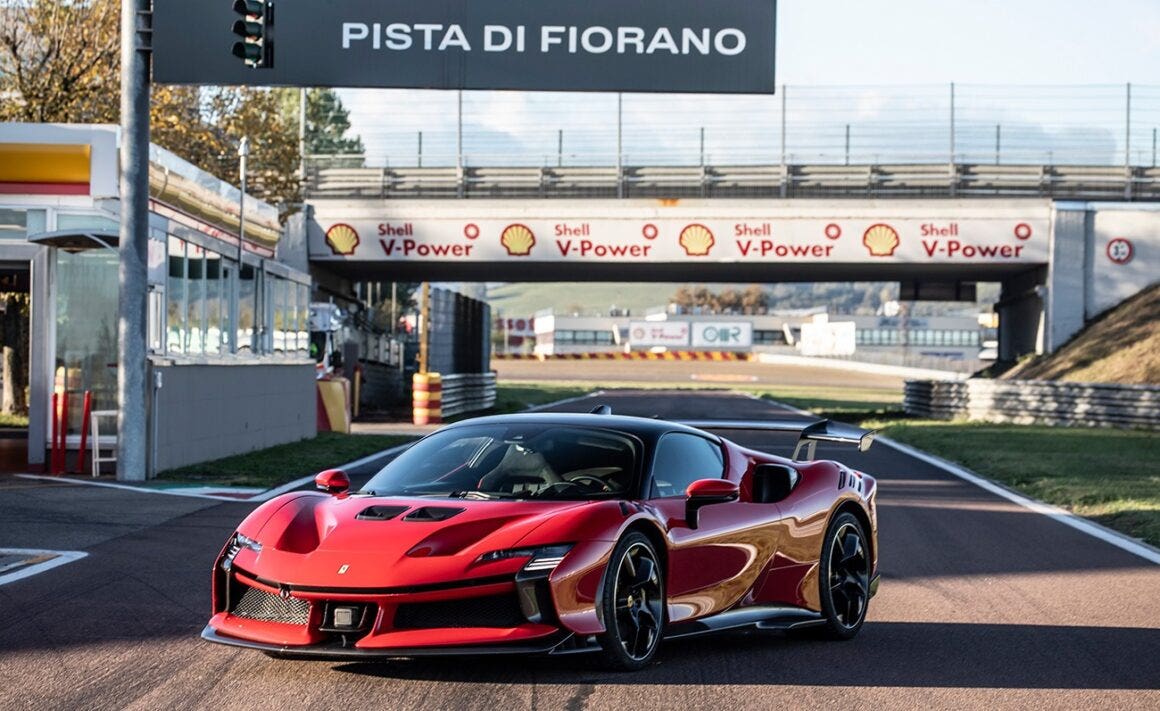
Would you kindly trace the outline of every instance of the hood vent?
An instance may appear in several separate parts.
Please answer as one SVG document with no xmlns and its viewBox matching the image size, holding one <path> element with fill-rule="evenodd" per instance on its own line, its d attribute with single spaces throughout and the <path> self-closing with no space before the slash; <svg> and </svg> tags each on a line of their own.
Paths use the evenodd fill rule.
<svg viewBox="0 0 1160 711">
<path fill-rule="evenodd" d="M 416 509 L 407 514 L 403 519 L 406 521 L 443 521 L 451 518 L 463 512 L 465 509 L 461 508 L 434 506 L 429 506 Z"/>
<path fill-rule="evenodd" d="M 397 505 L 393 506 L 381 505 L 377 505 L 368 507 L 355 516 L 357 520 L 368 520 L 385 521 L 393 518 L 407 511 L 411 507 Z"/>
</svg>

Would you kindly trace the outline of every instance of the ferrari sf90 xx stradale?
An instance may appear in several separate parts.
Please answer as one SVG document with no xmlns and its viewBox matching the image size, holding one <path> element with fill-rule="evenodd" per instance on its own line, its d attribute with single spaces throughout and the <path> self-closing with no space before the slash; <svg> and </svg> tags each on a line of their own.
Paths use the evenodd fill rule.
<svg viewBox="0 0 1160 711">
<path fill-rule="evenodd" d="M 450 425 L 420 440 L 353 493 L 346 474 L 334 469 L 316 477 L 319 492 L 291 492 L 264 503 L 245 519 L 223 549 L 213 570 L 213 615 L 202 635 L 209 640 L 283 655 L 333 657 L 410 657 L 422 655 L 597 652 L 613 668 L 637 669 L 652 661 L 662 640 L 736 628 L 785 629 L 816 627 L 831 638 L 848 639 L 860 630 L 877 583 L 876 480 L 835 461 L 812 461 L 817 442 L 844 442 L 869 447 L 870 433 L 831 421 L 760 423 L 684 423 L 612 415 L 603 407 L 592 414 L 528 414 L 481 418 Z M 709 432 L 732 429 L 793 431 L 800 438 L 792 459 L 750 450 Z"/>
</svg>

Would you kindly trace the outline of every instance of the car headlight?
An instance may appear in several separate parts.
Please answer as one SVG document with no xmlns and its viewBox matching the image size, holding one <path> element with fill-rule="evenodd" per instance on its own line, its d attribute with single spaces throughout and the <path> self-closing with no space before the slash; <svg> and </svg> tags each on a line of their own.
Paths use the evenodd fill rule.
<svg viewBox="0 0 1160 711">
<path fill-rule="evenodd" d="M 236 542 L 238 546 L 250 549 L 255 552 L 260 552 L 262 549 L 262 544 L 259 542 L 242 534 L 238 533 L 236 535 Z"/>
<path fill-rule="evenodd" d="M 262 545 L 258 541 L 236 532 L 231 541 L 221 564 L 221 569 L 228 572 L 231 569 L 234 558 L 239 554 L 242 548 L 246 548 L 258 553 L 262 550 Z"/>
<path fill-rule="evenodd" d="M 572 543 L 559 545 L 518 548 L 493 551 L 483 554 L 478 558 L 478 562 L 489 562 L 514 558 L 531 558 L 522 570 L 529 572 L 546 571 L 554 570 L 560 563 L 572 547 Z"/>
</svg>

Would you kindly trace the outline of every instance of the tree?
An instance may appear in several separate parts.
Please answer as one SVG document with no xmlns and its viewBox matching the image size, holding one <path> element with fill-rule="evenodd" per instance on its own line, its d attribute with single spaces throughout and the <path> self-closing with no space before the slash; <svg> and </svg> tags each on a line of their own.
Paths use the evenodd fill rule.
<svg viewBox="0 0 1160 711">
<path fill-rule="evenodd" d="M 0 119 L 33 122 L 117 122 L 119 106 L 119 3 L 115 0 L 4 0 L 0 6 L 0 103 Z"/>
<path fill-rule="evenodd" d="M 0 120 L 72 123 L 119 122 L 119 2 L 115 0 L 0 0 Z M 223 180 L 239 185 L 237 146 L 244 135 L 251 140 L 249 193 L 279 206 L 284 218 L 300 203 L 297 90 L 232 87 L 153 86 L 151 100 L 151 140 Z M 349 113 L 332 90 L 311 90 L 308 102 L 308 142 L 317 141 L 317 152 L 363 153 L 361 139 L 344 136 L 350 126 Z M 285 111 L 286 102 L 294 101 L 293 111 Z"/>
<path fill-rule="evenodd" d="M 2 368 L 2 393 L 0 393 L 0 410 L 5 414 L 23 414 L 28 410 L 24 391 L 27 386 L 28 367 L 27 358 L 29 351 L 30 336 L 29 329 L 29 297 L 27 293 L 11 293 L 0 293 L 0 368 Z"/>
</svg>

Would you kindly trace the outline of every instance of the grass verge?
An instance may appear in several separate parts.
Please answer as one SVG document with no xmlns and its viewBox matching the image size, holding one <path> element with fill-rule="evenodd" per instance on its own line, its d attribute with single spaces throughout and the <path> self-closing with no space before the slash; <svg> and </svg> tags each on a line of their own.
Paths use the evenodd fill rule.
<svg viewBox="0 0 1160 711">
<path fill-rule="evenodd" d="M 332 467 L 336 467 L 412 440 L 412 437 L 387 435 L 350 435 L 332 432 L 321 432 L 315 438 L 276 446 L 257 451 L 161 472 L 157 477 L 163 481 L 219 486 L 273 487 Z"/>
</svg>

